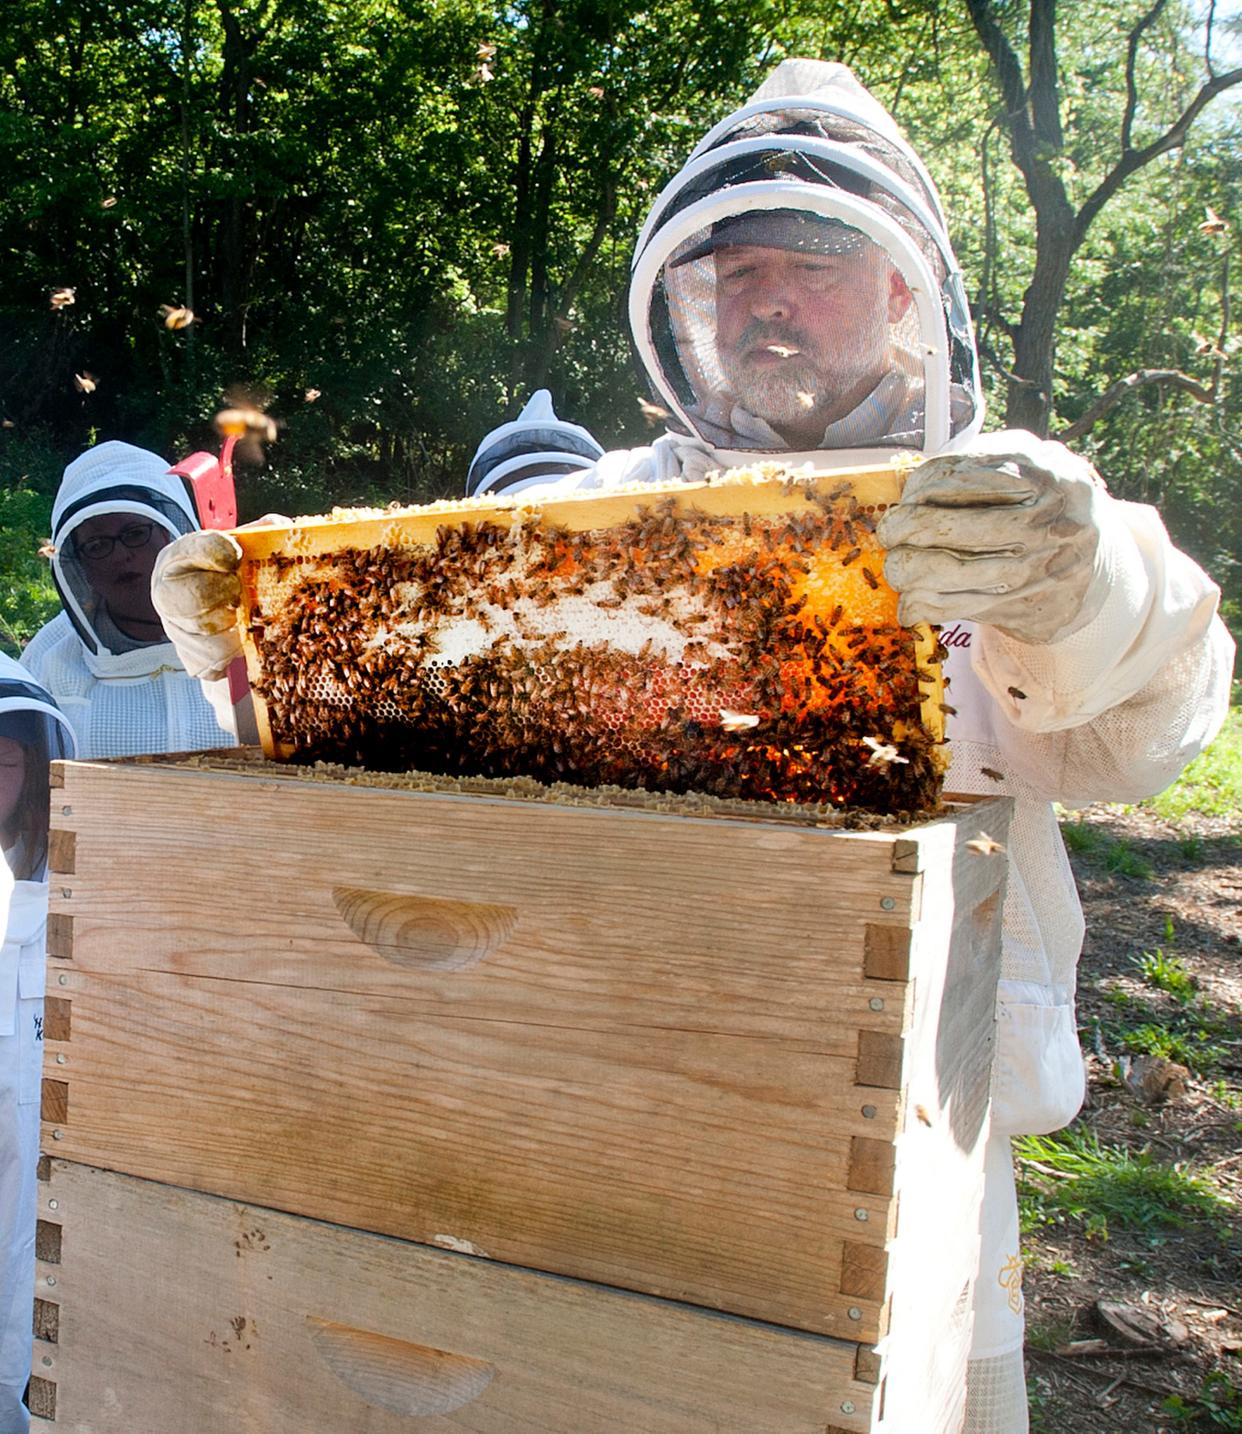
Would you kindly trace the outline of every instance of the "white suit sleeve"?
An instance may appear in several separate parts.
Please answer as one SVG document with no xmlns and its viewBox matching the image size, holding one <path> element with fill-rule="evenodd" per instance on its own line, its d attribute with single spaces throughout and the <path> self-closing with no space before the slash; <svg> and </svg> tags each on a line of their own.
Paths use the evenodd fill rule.
<svg viewBox="0 0 1242 1434">
<path fill-rule="evenodd" d="M 991 627 L 981 627 L 972 662 L 979 677 L 998 705 L 997 735 L 1009 761 L 1051 799 L 1078 806 L 1099 800 L 1134 801 L 1162 790 L 1215 735 L 1227 711 L 1234 644 L 1216 613 L 1220 591 L 1191 559 L 1173 547 L 1155 509 L 1108 499 L 1096 578 L 1101 604 L 1089 624 L 1051 644 L 1024 644 Z"/>
<path fill-rule="evenodd" d="M 594 465 L 580 473 L 562 477 L 550 476 L 546 479 L 531 479 L 507 489 L 506 493 L 520 493 L 524 500 L 533 497 L 544 500 L 576 493 L 597 491 L 630 485 L 702 480 L 709 472 L 719 470 L 720 462 L 708 447 L 699 440 L 667 432 L 649 446 L 606 452 Z"/>
</svg>

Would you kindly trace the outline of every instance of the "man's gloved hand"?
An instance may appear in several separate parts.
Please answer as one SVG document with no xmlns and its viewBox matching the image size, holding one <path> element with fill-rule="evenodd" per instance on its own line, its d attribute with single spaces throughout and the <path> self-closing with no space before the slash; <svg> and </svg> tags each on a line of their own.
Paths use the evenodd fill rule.
<svg viewBox="0 0 1242 1434">
<path fill-rule="evenodd" d="M 159 553 L 152 576 L 152 599 L 169 639 L 173 642 L 188 674 L 210 681 L 222 677 L 242 649 L 237 625 L 241 591 L 237 570 L 243 553 L 233 537 L 218 531 L 197 531 L 178 538 Z"/>
<path fill-rule="evenodd" d="M 1107 592 L 1102 581 L 1093 586 L 1108 501 L 1103 485 L 1089 464 L 1060 444 L 1017 432 L 1000 432 L 977 439 L 969 451 L 930 458 L 908 477 L 901 501 L 883 514 L 876 536 L 887 549 L 885 577 L 900 595 L 899 620 L 904 624 L 969 620 L 992 625 L 1021 643 L 1049 643 L 1084 627 L 1101 608 Z"/>
</svg>

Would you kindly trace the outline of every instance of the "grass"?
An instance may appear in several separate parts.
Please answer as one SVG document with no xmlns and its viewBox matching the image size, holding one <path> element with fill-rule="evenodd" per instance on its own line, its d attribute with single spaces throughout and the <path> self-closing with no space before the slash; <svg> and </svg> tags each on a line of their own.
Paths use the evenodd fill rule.
<svg viewBox="0 0 1242 1434">
<path fill-rule="evenodd" d="M 1061 829 L 1064 842 L 1070 852 L 1102 861 L 1106 869 L 1115 874 L 1139 880 L 1149 880 L 1155 875 L 1151 864 L 1123 838 L 1115 838 L 1080 817 L 1062 822 Z"/>
<path fill-rule="evenodd" d="M 1061 825 L 1061 833 L 1066 846 L 1071 853 L 1087 856 L 1095 856 L 1108 846 L 1111 840 L 1105 832 L 1089 823 L 1080 816 L 1075 816 L 1074 820 L 1062 820 Z"/>
<path fill-rule="evenodd" d="M 1100 1037 L 1106 1049 L 1113 1050 L 1119 1047 L 1129 1052 L 1157 1056 L 1176 1061 L 1200 1076 L 1214 1073 L 1227 1054 L 1227 1048 L 1220 1042 L 1231 1035 L 1233 1021 L 1205 1000 L 1180 1000 L 1173 1010 L 1157 1007 L 1133 992 L 1114 986 L 1104 991 L 1104 998 L 1118 1014 L 1118 1019 L 1101 1022 Z"/>
<path fill-rule="evenodd" d="M 1221 732 L 1211 746 L 1189 765 L 1176 783 L 1163 793 L 1148 799 L 1142 804 L 1167 820 L 1178 820 L 1191 813 L 1217 817 L 1236 817 L 1242 814 L 1242 708 L 1235 707 L 1230 712 Z"/>
<path fill-rule="evenodd" d="M 1220 1042 L 1231 1034 L 1233 1020 L 1199 995 L 1197 981 L 1171 947 L 1175 932 L 1171 917 L 1165 918 L 1164 937 L 1169 945 L 1143 952 L 1130 960 L 1150 989 L 1170 998 L 1174 1006 L 1157 1004 L 1122 986 L 1113 986 L 1103 992 L 1105 1001 L 1118 1013 L 1118 1021 L 1105 1023 L 1100 1033 L 1106 1043 L 1133 1053 L 1160 1057 L 1180 1063 L 1199 1076 L 1214 1072 L 1227 1055 L 1227 1049 Z"/>
<path fill-rule="evenodd" d="M 1164 1163 L 1145 1150 L 1136 1152 L 1101 1143 L 1095 1133 L 1078 1123 L 1055 1135 L 1022 1137 L 1013 1143 L 1018 1160 L 1020 1205 L 1024 1230 L 1073 1220 L 1090 1236 L 1106 1239 L 1111 1228 L 1128 1230 L 1154 1237 L 1167 1230 L 1183 1228 L 1198 1220 L 1214 1221 L 1226 1215 L 1230 1205 L 1201 1178 L 1180 1163 Z"/>
<path fill-rule="evenodd" d="M 1176 1427 L 1195 1430 L 1227 1430 L 1242 1431 L 1242 1389 L 1229 1372 L 1222 1369 L 1214 1369 L 1207 1374 L 1199 1392 L 1188 1400 L 1176 1394 L 1163 1401 L 1162 1411 Z"/>
<path fill-rule="evenodd" d="M 1065 844 L 1072 853 L 1102 860 L 1106 869 L 1115 874 L 1138 880 L 1150 880 L 1154 874 L 1151 864 L 1123 838 L 1114 838 L 1082 819 L 1063 822 L 1061 829 Z"/>
<path fill-rule="evenodd" d="M 1049 1414 L 1044 1390 L 1037 1378 L 1028 1375 L 1027 1389 L 1030 1425 L 1030 1434 L 1059 1434 L 1049 1421 Z"/>
<path fill-rule="evenodd" d="M 1104 854 L 1104 862 L 1106 869 L 1118 875 L 1138 880 L 1150 880 L 1154 875 L 1154 870 L 1151 864 L 1131 847 L 1124 838 L 1111 840 Z"/>
<path fill-rule="evenodd" d="M 1203 1026 L 1180 1030 L 1161 1024 L 1148 1022 L 1124 1031 L 1121 1035 L 1121 1044 L 1128 1052 L 1159 1057 L 1179 1063 L 1196 1074 L 1202 1075 L 1215 1071 L 1226 1054 L 1226 1049 L 1212 1040 L 1212 1030 Z"/>
<path fill-rule="evenodd" d="M 1157 947 L 1154 952 L 1144 952 L 1133 960 L 1144 980 L 1151 986 L 1171 996 L 1181 1004 L 1188 1004 L 1194 999 L 1197 992 L 1197 984 L 1180 959 L 1162 947 Z"/>
</svg>

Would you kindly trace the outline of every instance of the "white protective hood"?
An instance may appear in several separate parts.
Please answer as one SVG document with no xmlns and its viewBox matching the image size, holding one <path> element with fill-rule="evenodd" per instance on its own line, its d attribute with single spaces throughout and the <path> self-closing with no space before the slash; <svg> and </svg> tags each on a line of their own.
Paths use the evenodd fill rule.
<svg viewBox="0 0 1242 1434">
<path fill-rule="evenodd" d="M 29 672 L 13 659 L 0 653 L 0 719 L 23 713 L 31 719 L 33 732 L 48 762 L 75 755 L 76 741 L 70 724 L 46 690 L 33 680 Z M 0 938 L 4 937 L 7 915 L 11 922 L 18 915 L 13 908 L 6 911 L 6 904 L 0 895 Z M 12 881 L 7 864 L 0 858 L 0 884 Z M 17 882 L 18 891 L 34 883 Z"/>
<path fill-rule="evenodd" d="M 96 445 L 67 466 L 52 510 L 53 578 L 66 613 L 83 645 L 86 665 L 99 678 L 135 678 L 180 665 L 171 642 L 160 642 L 119 654 L 109 650 L 93 624 L 96 597 L 72 555 L 72 533 L 86 519 L 102 514 L 123 512 L 149 519 L 163 527 L 172 539 L 200 527 L 181 478 L 169 474 L 169 463 L 158 455 L 123 442 L 111 441 Z"/>
<path fill-rule="evenodd" d="M 489 432 L 478 446 L 467 475 L 466 496 L 477 496 L 502 492 L 510 494 L 591 468 L 605 451 L 586 429 L 557 417 L 549 390 L 540 389 L 533 394 L 517 418 Z"/>
<path fill-rule="evenodd" d="M 707 443 L 725 464 L 753 462 L 759 453 L 803 460 L 834 450 L 834 463 L 889 458 L 895 447 L 937 452 L 965 445 L 984 421 L 977 360 L 965 291 L 934 183 L 888 113 L 843 64 L 791 59 L 779 64 L 748 104 L 711 129 L 657 199 L 639 237 L 632 263 L 629 314 L 635 344 L 654 391 L 689 433 Z M 716 349 L 716 250 L 727 244 L 762 244 L 765 223 L 781 234 L 771 247 L 824 253 L 828 235 L 845 236 L 834 252 L 878 248 L 909 289 L 911 302 L 888 336 L 888 369 L 878 387 L 842 422 L 829 423 L 814 453 L 792 454 L 778 434 L 731 391 Z"/>
</svg>

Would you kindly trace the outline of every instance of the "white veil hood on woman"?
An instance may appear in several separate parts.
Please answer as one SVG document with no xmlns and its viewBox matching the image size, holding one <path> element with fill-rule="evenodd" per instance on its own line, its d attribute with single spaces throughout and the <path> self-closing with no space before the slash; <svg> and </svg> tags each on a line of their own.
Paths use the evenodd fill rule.
<svg viewBox="0 0 1242 1434">
<path fill-rule="evenodd" d="M 123 512 L 158 523 L 172 540 L 200 526 L 181 478 L 169 473 L 169 463 L 157 454 L 120 441 L 107 441 L 89 449 L 66 467 L 54 504 L 52 516 L 52 576 L 66 613 L 88 653 L 106 666 L 112 656 L 93 622 L 97 599 L 74 553 L 73 534 L 78 526 L 93 516 Z"/>
<path fill-rule="evenodd" d="M 888 371 L 851 423 L 827 425 L 820 448 L 873 454 L 900 447 L 934 453 L 962 446 L 981 429 L 983 417 L 977 358 L 965 290 L 934 183 L 890 115 L 843 64 L 797 59 L 780 63 L 748 103 L 709 131 L 655 202 L 639 237 L 632 263 L 629 312 L 635 344 L 654 391 L 685 428 L 723 455 L 745 462 L 764 452 L 786 455 L 779 435 L 746 408 L 745 394 L 731 391 L 717 346 L 715 249 L 728 241 L 826 252 L 875 246 L 907 286 L 913 302 L 888 326 Z M 766 222 L 774 238 L 759 239 Z"/>
<path fill-rule="evenodd" d="M 0 653 L 0 735 L 9 735 L 19 729 L 22 740 L 37 748 L 42 759 L 49 761 L 75 756 L 76 737 L 67 719 L 44 688 L 33 680 L 29 672 L 13 659 Z M 4 939 L 5 931 L 4 911 L 0 910 L 0 940 Z M 16 728 L 13 719 L 20 719 L 20 729 Z M 6 866 L 1 858 L 0 866 Z"/>
</svg>

